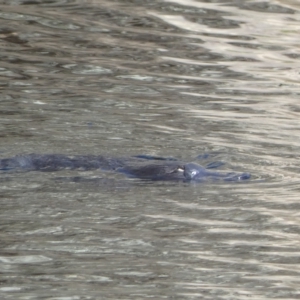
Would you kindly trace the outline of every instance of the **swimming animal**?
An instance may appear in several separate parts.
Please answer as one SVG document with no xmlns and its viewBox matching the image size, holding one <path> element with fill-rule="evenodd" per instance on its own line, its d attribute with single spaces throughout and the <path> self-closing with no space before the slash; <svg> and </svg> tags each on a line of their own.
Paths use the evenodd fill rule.
<svg viewBox="0 0 300 300">
<path fill-rule="evenodd" d="M 236 181 L 241 181 L 249 179 L 251 175 L 247 173 L 226 172 L 222 171 L 211 171 L 208 166 L 206 168 L 194 162 L 185 162 L 172 158 L 167 158 L 144 155 L 133 156 L 129 157 L 118 157 L 120 158 L 92 155 L 76 155 L 72 156 L 57 154 L 29 154 L 27 155 L 19 155 L 9 158 L 0 159 L 0 171 L 36 171 L 49 172 L 58 171 L 63 169 L 80 170 L 86 171 L 87 170 L 100 169 L 104 171 L 113 171 L 123 173 L 129 177 L 139 178 L 145 180 L 160 181 L 181 181 L 186 182 L 193 181 L 200 182 L 209 179 L 213 180 Z"/>
</svg>

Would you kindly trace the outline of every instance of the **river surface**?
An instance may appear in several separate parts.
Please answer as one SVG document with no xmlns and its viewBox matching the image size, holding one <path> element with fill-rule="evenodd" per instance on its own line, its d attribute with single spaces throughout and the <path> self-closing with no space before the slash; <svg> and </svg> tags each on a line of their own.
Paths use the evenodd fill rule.
<svg viewBox="0 0 300 300">
<path fill-rule="evenodd" d="M 200 184 L 163 182 L 146 182 L 110 172 L 65 170 L 60 172 L 0 173 L 0 299 L 69 300 L 94 299 L 256 299 L 300 299 L 300 101 L 300 2 L 295 0 L 245 1 L 147 0 L 1 0 L 0 5 L 0 158 L 19 154 L 40 153 L 85 154 L 117 156 L 144 154 L 173 157 L 192 162 L 200 155 L 204 165 L 216 161 L 225 162 L 221 169 L 252 173 L 252 179 L 245 183 L 204 182 Z M 81 179 L 76 182 L 69 179 L 75 176 Z"/>
</svg>

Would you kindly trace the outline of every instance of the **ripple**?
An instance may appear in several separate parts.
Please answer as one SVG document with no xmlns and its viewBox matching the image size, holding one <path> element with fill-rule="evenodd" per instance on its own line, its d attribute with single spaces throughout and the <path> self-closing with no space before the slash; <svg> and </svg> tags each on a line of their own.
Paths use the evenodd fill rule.
<svg viewBox="0 0 300 300">
<path fill-rule="evenodd" d="M 9 257 L 7 257 L 1 256 L 0 259 L 1 262 L 8 264 L 32 264 L 46 262 L 52 261 L 52 259 L 45 256 L 39 255 L 29 255 L 25 256 Z"/>
</svg>

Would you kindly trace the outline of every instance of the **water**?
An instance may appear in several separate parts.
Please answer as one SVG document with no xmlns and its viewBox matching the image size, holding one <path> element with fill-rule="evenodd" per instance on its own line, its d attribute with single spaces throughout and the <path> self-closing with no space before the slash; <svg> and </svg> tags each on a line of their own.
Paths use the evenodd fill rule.
<svg viewBox="0 0 300 300">
<path fill-rule="evenodd" d="M 300 65 L 299 54 L 300 6 L 298 1 L 287 0 L 269 1 L 128 1 L 64 0 L 42 1 L 11 0 L 0 3 L 0 30 L 1 46 L 0 81 L 1 91 L 0 114 L 0 156 L 7 157 L 22 153 L 47 153 L 128 155 L 145 154 L 176 157 L 188 161 L 204 153 L 213 154 L 203 162 L 223 161 L 225 169 L 252 173 L 252 180 L 247 183 L 210 183 L 196 184 L 156 182 L 148 183 L 111 173 L 70 171 L 51 173 L 34 172 L 1 174 L 0 197 L 1 204 L 0 289 L 1 299 L 49 299 L 53 300 L 110 299 L 299 299 L 299 231 L 300 215 L 299 192 L 299 119 Z M 79 183 L 68 180 L 71 176 L 81 176 Z"/>
</svg>

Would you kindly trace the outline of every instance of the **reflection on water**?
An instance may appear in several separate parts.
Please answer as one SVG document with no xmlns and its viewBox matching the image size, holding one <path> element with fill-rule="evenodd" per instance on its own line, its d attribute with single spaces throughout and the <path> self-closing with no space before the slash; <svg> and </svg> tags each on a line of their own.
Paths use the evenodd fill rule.
<svg viewBox="0 0 300 300">
<path fill-rule="evenodd" d="M 67 170 L 57 173 L 5 173 L 0 175 L 1 212 L 0 281 L 1 299 L 225 299 L 299 299 L 299 162 L 299 50 L 300 8 L 298 1 L 289 0 L 249 1 L 196 1 L 192 0 L 136 1 L 55 0 L 51 1 L 10 0 L 0 3 L 0 88 L 0 152 L 1 158 L 23 153 L 108 154 L 112 156 L 146 154 L 177 157 L 189 161 L 204 153 L 218 153 L 217 160 L 225 163 L 224 168 L 252 173 L 254 180 L 247 183 L 209 183 L 197 184 L 156 182 L 152 184 L 126 178 L 119 174 L 104 174 L 98 171 L 84 172 Z"/>
</svg>

